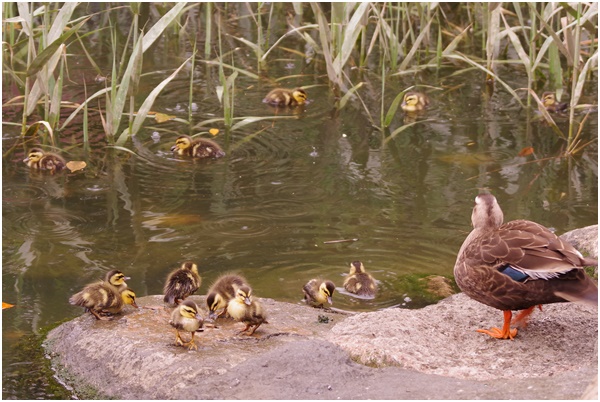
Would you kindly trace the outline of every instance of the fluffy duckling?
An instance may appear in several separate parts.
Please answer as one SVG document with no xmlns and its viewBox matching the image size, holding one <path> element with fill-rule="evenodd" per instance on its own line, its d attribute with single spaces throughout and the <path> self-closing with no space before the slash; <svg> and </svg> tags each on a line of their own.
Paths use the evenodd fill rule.
<svg viewBox="0 0 600 402">
<path fill-rule="evenodd" d="M 182 135 L 176 139 L 175 145 L 171 146 L 171 150 L 181 156 L 189 156 L 195 158 L 201 158 L 203 159 L 208 158 L 217 159 L 225 156 L 225 153 L 217 143 L 209 139 L 201 138 L 192 139 L 190 136 Z"/>
<path fill-rule="evenodd" d="M 568 107 L 568 103 L 560 103 L 557 101 L 555 93 L 551 92 L 544 92 L 542 95 L 542 102 L 547 111 L 554 113 L 558 113 L 565 112 Z"/>
<path fill-rule="evenodd" d="M 355 261 L 350 264 L 350 270 L 349 275 L 345 280 L 343 286 L 348 292 L 356 294 L 360 296 L 374 297 L 377 289 L 376 283 L 372 275 L 366 272 L 363 264 L 359 261 Z"/>
<path fill-rule="evenodd" d="M 307 98 L 307 94 L 305 90 L 299 87 L 294 89 L 290 89 L 278 88 L 274 89 L 267 94 L 263 100 L 263 103 L 267 103 L 274 106 L 294 106 L 301 105 L 305 103 Z"/>
<path fill-rule="evenodd" d="M 206 301 L 209 309 L 209 318 L 214 320 L 216 318 L 227 314 L 227 306 L 230 300 L 233 299 L 236 293 L 235 287 L 248 286 L 244 278 L 235 274 L 227 274 L 218 278 L 216 282 L 209 288 Z"/>
<path fill-rule="evenodd" d="M 69 304 L 76 305 L 86 308 L 96 319 L 103 320 L 108 320 L 103 315 L 119 313 L 123 309 L 124 305 L 129 304 L 137 308 L 135 301 L 135 293 L 130 289 L 128 289 L 125 282 L 128 278 L 121 272 L 117 270 L 112 270 L 106 274 L 104 281 L 99 282 L 87 285 L 81 292 L 75 294 L 69 300 Z"/>
<path fill-rule="evenodd" d="M 241 287 L 235 286 L 235 297 L 228 303 L 227 310 L 228 314 L 237 321 L 242 322 L 247 325 L 240 333 L 246 332 L 250 327 L 255 326 L 248 335 L 252 335 L 262 323 L 268 323 L 266 320 L 266 315 L 262 306 L 258 301 L 252 299 L 252 289 L 246 285 L 239 286 Z"/>
<path fill-rule="evenodd" d="M 197 350 L 197 347 L 194 342 L 194 336 L 196 331 L 203 326 L 203 320 L 199 313 L 199 308 L 192 300 L 183 300 L 173 311 L 169 323 L 172 326 L 176 329 L 176 338 L 175 345 L 187 346 L 189 350 Z M 180 330 L 192 333 L 190 342 L 184 342 L 179 333 Z"/>
<path fill-rule="evenodd" d="M 304 297 L 304 301 L 309 304 L 313 306 L 322 308 L 326 302 L 332 305 L 332 297 L 335 290 L 335 284 L 328 280 L 312 279 L 303 287 Z"/>
<path fill-rule="evenodd" d="M 404 95 L 403 101 L 401 104 L 402 109 L 406 112 L 414 112 L 421 111 L 425 109 L 429 106 L 430 102 L 428 96 L 422 93 L 416 92 L 409 92 Z"/>
<path fill-rule="evenodd" d="M 190 261 L 188 261 L 183 263 L 181 267 L 176 269 L 169 274 L 165 283 L 163 292 L 164 294 L 164 302 L 171 306 L 178 304 L 182 300 L 196 292 L 199 288 L 201 284 L 201 278 L 198 272 L 197 265 Z"/>
<path fill-rule="evenodd" d="M 37 170 L 46 170 L 52 173 L 59 171 L 65 168 L 66 162 L 64 158 L 60 155 L 48 152 L 44 152 L 41 148 L 31 148 L 28 155 L 23 161 L 25 163 L 31 168 Z"/>
</svg>

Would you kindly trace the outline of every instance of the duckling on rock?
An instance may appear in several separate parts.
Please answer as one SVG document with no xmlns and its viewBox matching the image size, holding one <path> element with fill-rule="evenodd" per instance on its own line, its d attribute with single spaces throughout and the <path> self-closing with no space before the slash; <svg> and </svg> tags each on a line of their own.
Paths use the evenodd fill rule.
<svg viewBox="0 0 600 402">
<path fill-rule="evenodd" d="M 237 321 L 242 322 L 247 325 L 240 333 L 246 332 L 250 327 L 254 327 L 248 335 L 253 335 L 257 328 L 264 323 L 268 323 L 266 320 L 266 314 L 261 304 L 256 300 L 252 300 L 252 290 L 248 285 L 243 285 L 239 287 L 234 285 L 236 293 L 233 299 L 229 301 L 227 308 L 228 314 Z"/>
<path fill-rule="evenodd" d="M 214 320 L 216 318 L 227 314 L 227 306 L 230 300 L 234 298 L 236 294 L 235 287 L 249 286 L 244 278 L 235 274 L 226 274 L 219 277 L 213 285 L 209 288 L 206 301 L 209 309 L 209 318 Z"/>
<path fill-rule="evenodd" d="M 425 109 L 429 106 L 430 102 L 428 96 L 422 93 L 416 92 L 409 92 L 404 95 L 403 101 L 401 104 L 401 108 L 406 112 L 414 112 L 421 111 Z"/>
<path fill-rule="evenodd" d="M 208 158 L 217 159 L 225 156 L 225 153 L 217 143 L 209 139 L 198 137 L 200 138 L 193 139 L 189 136 L 183 135 L 177 138 L 175 144 L 171 147 L 171 151 L 175 152 L 181 156 L 189 156 L 195 158 L 204 159 Z"/>
<path fill-rule="evenodd" d="M 568 103 L 559 103 L 556 98 L 555 92 L 544 92 L 542 95 L 542 101 L 543 105 L 546 109 L 548 111 L 552 113 L 561 113 L 566 111 L 568 107 Z"/>
<path fill-rule="evenodd" d="M 194 336 L 196 331 L 203 326 L 203 320 L 199 313 L 199 308 L 192 300 L 183 300 L 173 311 L 169 323 L 172 326 L 176 329 L 176 337 L 175 344 L 181 346 L 187 346 L 189 350 L 197 350 L 197 347 L 194 342 Z M 184 342 L 179 333 L 180 330 L 191 333 L 191 340 L 188 342 Z"/>
<path fill-rule="evenodd" d="M 299 87 L 294 89 L 290 89 L 278 88 L 274 89 L 267 94 L 263 100 L 263 103 L 267 103 L 274 106 L 296 106 L 301 105 L 305 103 L 307 98 L 307 94 L 305 90 Z"/>
<path fill-rule="evenodd" d="M 598 306 L 598 287 L 582 268 L 586 266 L 597 266 L 597 260 L 585 257 L 570 244 L 562 240 L 544 226 L 528 220 L 516 220 L 503 224 L 503 213 L 495 197 L 490 194 L 481 194 L 476 197 L 472 215 L 473 229 L 460 248 L 454 268 L 455 279 L 461 290 L 474 300 L 503 311 L 504 317 L 504 324 L 502 328 L 481 329 L 477 331 L 499 339 L 514 339 L 518 330 L 510 328 L 513 310 L 522 310 L 515 319 L 517 326 L 524 326 L 535 307 L 543 304 L 563 302 L 577 302 Z"/>
<path fill-rule="evenodd" d="M 198 272 L 197 265 L 190 261 L 188 261 L 183 263 L 181 267 L 174 270 L 168 276 L 164 288 L 164 302 L 171 306 L 178 304 L 182 300 L 196 292 L 199 288 L 201 284 L 201 278 Z"/>
<path fill-rule="evenodd" d="M 343 286 L 348 292 L 367 297 L 374 297 L 377 289 L 376 283 L 372 275 L 366 272 L 363 264 L 359 261 L 355 261 L 350 264 L 350 271 L 344 282 Z"/>
<path fill-rule="evenodd" d="M 113 270 L 106 274 L 104 281 L 99 282 L 87 285 L 82 291 L 72 296 L 69 300 L 70 304 L 83 307 L 93 315 L 96 319 L 103 320 L 107 320 L 104 315 L 111 314 L 115 314 L 121 311 L 126 303 L 138 308 L 135 302 L 135 294 L 132 290 L 127 288 L 127 284 L 124 282 L 128 279 L 121 271 Z"/>
<path fill-rule="evenodd" d="M 333 304 L 332 299 L 333 294 L 335 290 L 335 284 L 328 280 L 315 279 L 311 279 L 303 288 L 304 296 L 304 301 L 308 304 L 317 307 L 323 308 L 325 303 Z"/>
<path fill-rule="evenodd" d="M 37 170 L 43 170 L 50 171 L 52 174 L 65 168 L 66 164 L 65 159 L 61 156 L 55 153 L 45 152 L 40 148 L 35 147 L 30 150 L 27 157 L 22 161 L 25 163 L 31 168 Z"/>
</svg>

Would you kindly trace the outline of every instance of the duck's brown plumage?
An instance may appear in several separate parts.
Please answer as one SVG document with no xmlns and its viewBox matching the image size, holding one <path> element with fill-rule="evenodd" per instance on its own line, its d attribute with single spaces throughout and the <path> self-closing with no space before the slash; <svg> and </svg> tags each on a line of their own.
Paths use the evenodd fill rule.
<svg viewBox="0 0 600 402">
<path fill-rule="evenodd" d="M 226 315 L 227 311 L 226 311 L 229 301 L 235 297 L 236 292 L 235 287 L 248 286 L 247 282 L 242 276 L 235 274 L 226 274 L 219 277 L 209 289 L 207 293 L 207 298 L 206 300 L 209 311 L 209 318 L 215 319 L 221 316 Z"/>
<path fill-rule="evenodd" d="M 473 230 L 468 236 L 460 249 L 454 269 L 455 279 L 462 291 L 475 300 L 504 312 L 505 322 L 502 329 L 478 330 L 497 338 L 513 338 L 516 334 L 516 329 L 509 329 L 513 310 L 525 310 L 516 320 L 524 323 L 536 305 L 570 301 L 598 305 L 598 286 L 586 275 L 582 268 L 586 266 L 597 266 L 597 260 L 583 257 L 573 246 L 563 241 L 542 225 L 526 220 L 516 220 L 503 224 L 503 213 L 494 196 L 489 194 L 479 194 L 472 215 Z"/>
<path fill-rule="evenodd" d="M 299 87 L 292 89 L 278 88 L 274 89 L 267 94 L 263 100 L 264 103 L 268 103 L 274 106 L 294 106 L 301 105 L 305 103 L 307 98 L 307 94 L 305 90 Z"/>
<path fill-rule="evenodd" d="M 65 159 L 61 156 L 57 154 L 43 151 L 42 149 L 36 147 L 29 150 L 28 155 L 23 161 L 25 163 L 31 168 L 37 170 L 42 170 L 49 171 L 52 173 L 59 171 L 65 168 L 66 164 Z"/>
<path fill-rule="evenodd" d="M 401 104 L 401 108 L 406 112 L 416 112 L 421 111 L 425 109 L 429 106 L 430 102 L 429 97 L 423 93 L 417 92 L 409 92 L 404 95 L 403 101 Z"/>
<path fill-rule="evenodd" d="M 308 304 L 314 307 L 324 307 L 325 303 L 333 304 L 332 298 L 335 290 L 335 285 L 332 281 L 319 279 L 315 278 L 306 283 L 303 288 L 304 297 L 304 301 Z"/>
<path fill-rule="evenodd" d="M 164 294 L 164 302 L 172 306 L 196 292 L 199 288 L 201 284 L 201 278 L 198 272 L 197 265 L 189 260 L 183 263 L 181 267 L 176 269 L 169 274 L 165 283 L 163 292 Z"/>
<path fill-rule="evenodd" d="M 350 271 L 344 282 L 343 286 L 348 292 L 356 294 L 360 296 L 371 297 L 375 295 L 377 288 L 374 278 L 366 271 L 361 261 L 355 261 L 350 264 Z"/>
<path fill-rule="evenodd" d="M 240 333 L 247 332 L 251 327 L 255 327 L 247 335 L 252 335 L 262 323 L 268 323 L 265 311 L 260 302 L 252 298 L 252 289 L 246 285 L 242 286 L 234 286 L 236 294 L 234 298 L 229 301 L 227 308 L 228 314 L 237 321 L 244 323 L 246 326 Z"/>
<path fill-rule="evenodd" d="M 200 311 L 197 305 L 192 300 L 184 300 L 172 311 L 169 323 L 172 326 L 176 329 L 176 338 L 175 345 L 186 346 L 190 349 L 198 349 L 194 342 L 194 336 L 196 331 L 203 326 L 203 320 L 199 313 Z M 181 337 L 179 331 L 191 332 L 191 341 L 185 342 Z"/>
<path fill-rule="evenodd" d="M 221 147 L 214 141 L 204 138 L 197 138 L 193 139 L 189 136 L 183 135 L 176 139 L 175 145 L 171 146 L 171 151 L 175 152 L 179 155 L 183 156 L 187 156 L 200 159 L 209 159 L 207 158 L 217 159 L 225 156 L 225 153 Z"/>
</svg>

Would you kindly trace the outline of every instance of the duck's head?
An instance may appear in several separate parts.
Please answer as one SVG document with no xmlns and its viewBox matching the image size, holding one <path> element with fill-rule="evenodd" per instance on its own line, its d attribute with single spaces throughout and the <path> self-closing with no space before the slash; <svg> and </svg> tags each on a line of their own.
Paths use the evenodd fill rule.
<svg viewBox="0 0 600 402">
<path fill-rule="evenodd" d="M 183 263 L 181 267 L 183 269 L 189 270 L 195 273 L 195 274 L 199 274 L 197 264 L 194 264 L 196 263 L 189 261 L 187 261 Z"/>
<path fill-rule="evenodd" d="M 105 281 L 116 287 L 120 287 L 121 285 L 125 284 L 125 281 L 131 279 L 130 277 L 126 277 L 121 271 L 117 270 L 112 270 L 107 273 L 105 277 Z"/>
<path fill-rule="evenodd" d="M 227 307 L 227 304 L 225 300 L 219 293 L 215 292 L 210 292 L 212 293 L 208 294 L 206 302 L 209 309 L 209 318 L 213 320 L 217 319 L 218 315 L 217 310 Z"/>
<path fill-rule="evenodd" d="M 335 285 L 333 282 L 329 281 L 324 281 L 320 286 L 319 288 L 319 292 L 324 296 L 327 298 L 327 302 L 331 305 L 333 304 L 332 299 L 333 294 L 335 290 Z"/>
<path fill-rule="evenodd" d="M 409 92 L 404 95 L 403 101 L 401 105 L 402 109 L 406 111 L 415 111 L 424 109 L 428 105 L 428 101 L 426 97 L 422 94 L 417 92 Z"/>
<path fill-rule="evenodd" d="M 175 145 L 171 146 L 171 151 L 182 150 L 184 150 L 188 148 L 192 145 L 192 138 L 186 135 L 182 135 L 176 139 Z"/>
<path fill-rule="evenodd" d="M 353 275 L 357 273 L 365 273 L 364 266 L 361 261 L 355 261 L 350 264 L 350 271 L 349 275 Z"/>
<path fill-rule="evenodd" d="M 245 285 L 243 285 L 239 287 L 235 286 L 235 297 L 238 301 L 247 305 L 251 305 L 252 301 L 251 296 L 252 298 L 252 290 L 249 286 Z"/>
<path fill-rule="evenodd" d="M 547 107 L 555 106 L 557 103 L 556 96 L 554 92 L 544 92 L 542 95 L 542 102 L 544 106 L 544 107 L 549 108 Z"/>
<path fill-rule="evenodd" d="M 307 99 L 307 94 L 305 90 L 299 87 L 292 90 L 292 97 L 300 104 L 304 103 Z"/>
<path fill-rule="evenodd" d="M 189 300 L 184 300 L 179 306 L 179 312 L 182 317 L 187 318 L 196 319 L 202 322 L 202 317 L 200 316 L 199 309 L 193 301 Z"/>
<path fill-rule="evenodd" d="M 122 299 L 125 304 L 131 305 L 136 308 L 139 308 L 135 301 L 136 296 L 133 290 L 128 288 L 124 290 L 121 294 Z"/>
<path fill-rule="evenodd" d="M 503 224 L 503 213 L 495 197 L 490 194 L 479 194 L 475 199 L 475 203 L 472 214 L 472 222 L 474 229 L 496 228 Z"/>
<path fill-rule="evenodd" d="M 22 161 L 26 163 L 32 162 L 31 163 L 39 162 L 38 161 L 45 155 L 44 151 L 40 148 L 35 147 L 37 148 L 32 148 L 29 152 L 27 157 Z"/>
</svg>

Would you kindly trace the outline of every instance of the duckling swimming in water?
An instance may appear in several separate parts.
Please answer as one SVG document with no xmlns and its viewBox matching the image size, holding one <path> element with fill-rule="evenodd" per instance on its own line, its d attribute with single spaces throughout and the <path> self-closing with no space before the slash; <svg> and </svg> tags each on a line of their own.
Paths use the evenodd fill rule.
<svg viewBox="0 0 600 402">
<path fill-rule="evenodd" d="M 267 94 L 263 100 L 263 103 L 267 103 L 274 106 L 294 106 L 301 105 L 305 103 L 307 98 L 307 94 L 305 90 L 299 87 L 294 89 L 290 89 L 278 88 L 274 89 Z"/>
<path fill-rule="evenodd" d="M 135 294 L 132 290 L 127 288 L 125 281 L 130 278 L 126 277 L 121 271 L 113 270 L 107 273 L 103 281 L 87 285 L 82 291 L 72 296 L 69 300 L 70 304 L 83 307 L 93 315 L 97 320 L 105 320 L 110 319 L 103 316 L 119 313 L 123 309 L 124 305 L 129 304 L 137 308 L 135 301 Z"/>
<path fill-rule="evenodd" d="M 253 335 L 257 328 L 263 323 L 267 323 L 265 311 L 260 303 L 252 298 L 252 289 L 246 285 L 241 286 L 234 286 L 236 293 L 235 298 L 229 301 L 227 308 L 228 314 L 237 321 L 242 322 L 247 325 L 240 333 L 246 332 L 250 327 L 254 327 L 248 335 Z"/>
<path fill-rule="evenodd" d="M 348 292 L 356 294 L 360 296 L 374 297 L 377 289 L 376 283 L 373 277 L 365 271 L 364 266 L 361 261 L 355 261 L 350 264 L 350 270 L 349 275 L 345 280 L 343 286 Z"/>
<path fill-rule="evenodd" d="M 201 284 L 201 278 L 198 272 L 197 265 L 190 261 L 188 261 L 183 263 L 181 267 L 174 270 L 168 276 L 164 288 L 164 302 L 171 306 L 177 304 L 182 300 L 196 292 L 199 288 Z"/>
<path fill-rule="evenodd" d="M 216 318 L 227 314 L 227 306 L 230 300 L 234 298 L 236 294 L 235 287 L 249 286 L 244 278 L 235 274 L 226 274 L 219 277 L 213 285 L 209 288 L 206 301 L 209 309 L 209 318 L 214 320 Z"/>
<path fill-rule="evenodd" d="M 175 145 L 171 146 L 171 150 L 181 156 L 189 156 L 195 158 L 203 159 L 208 158 L 217 159 L 225 156 L 225 153 L 217 143 L 209 139 L 201 138 L 192 139 L 190 136 L 182 135 L 176 139 Z"/>
<path fill-rule="evenodd" d="M 406 112 L 414 112 L 421 111 L 425 109 L 429 106 L 430 102 L 428 96 L 422 93 L 416 92 L 409 92 L 404 95 L 403 101 L 401 104 L 401 108 Z"/>
<path fill-rule="evenodd" d="M 194 342 L 194 336 L 196 331 L 203 326 L 203 320 L 199 313 L 199 308 L 192 300 L 183 300 L 173 311 L 169 323 L 172 326 L 176 329 L 176 337 L 175 344 L 181 346 L 187 346 L 189 350 L 197 350 L 197 347 Z M 179 333 L 180 330 L 192 333 L 190 342 L 184 342 Z"/>
<path fill-rule="evenodd" d="M 561 113 L 566 111 L 568 107 L 568 103 L 559 103 L 556 98 L 555 92 L 544 92 L 542 95 L 542 102 L 547 111 L 554 113 Z"/>
<path fill-rule="evenodd" d="M 304 301 L 308 304 L 317 307 L 323 308 L 325 303 L 333 304 L 332 299 L 333 294 L 335 290 L 335 284 L 328 280 L 315 279 L 311 279 L 303 288 L 304 296 Z"/>
<path fill-rule="evenodd" d="M 30 150 L 27 157 L 22 161 L 25 163 L 31 168 L 37 170 L 43 170 L 50 171 L 52 174 L 65 168 L 66 164 L 65 159 L 61 156 L 57 154 L 48 152 L 44 152 L 41 148 L 35 147 Z"/>
</svg>

